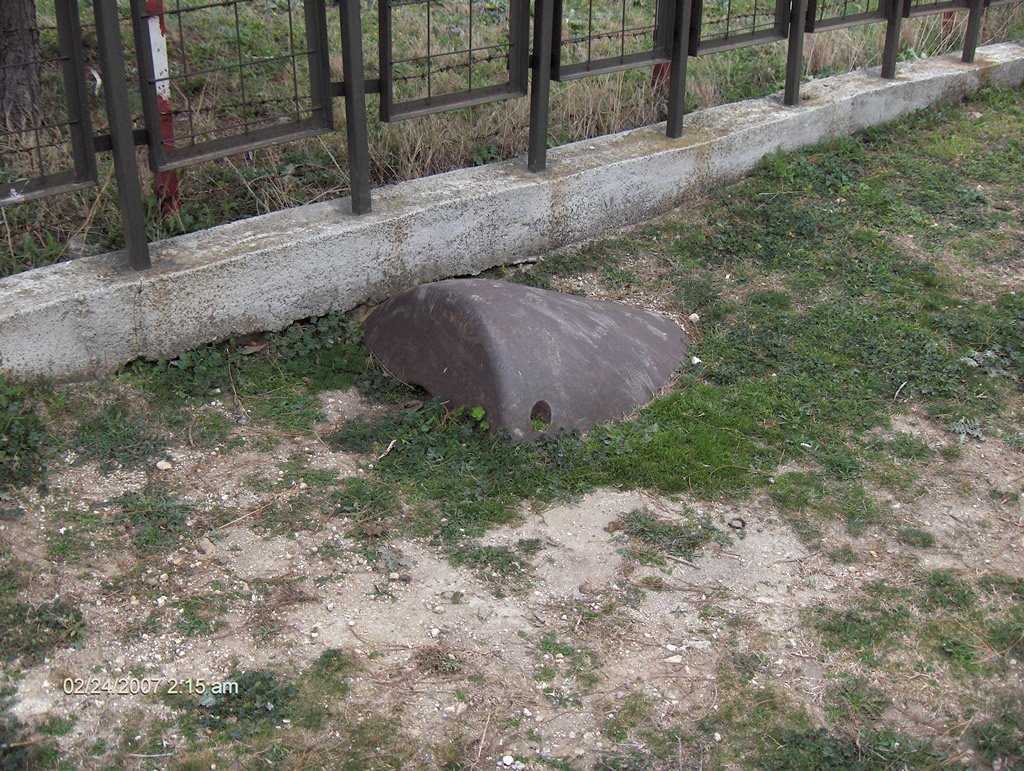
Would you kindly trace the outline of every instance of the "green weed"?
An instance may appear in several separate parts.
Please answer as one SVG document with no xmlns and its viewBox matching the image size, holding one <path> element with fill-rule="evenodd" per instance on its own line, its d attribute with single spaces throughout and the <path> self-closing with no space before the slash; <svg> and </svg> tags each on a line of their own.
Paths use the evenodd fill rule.
<svg viewBox="0 0 1024 771">
<path fill-rule="evenodd" d="M 957 609 L 966 609 L 972 607 L 976 598 L 976 593 L 969 584 L 957 578 L 955 574 L 947 570 L 933 570 L 922 577 L 923 591 L 919 601 L 922 607 L 926 609 L 946 608 Z"/>
<path fill-rule="evenodd" d="M 149 486 L 140 492 L 130 493 L 114 498 L 111 502 L 120 507 L 120 518 L 131 528 L 133 545 L 141 554 L 166 552 L 178 546 L 182 537 L 186 532 L 186 523 L 192 507 L 160 489 Z"/>
<path fill-rule="evenodd" d="M 326 650 L 315 660 L 308 673 L 308 678 L 312 686 L 319 690 L 329 691 L 340 696 L 348 695 L 351 677 L 361 669 L 357 661 L 345 650 L 332 648 Z"/>
<path fill-rule="evenodd" d="M 991 647 L 996 651 L 1007 656 L 1019 659 L 1024 657 L 1024 603 L 1019 603 L 1009 609 L 1005 617 L 996 619 L 988 628 L 988 641 Z"/>
<path fill-rule="evenodd" d="M 968 737 L 983 759 L 994 766 L 1017 767 L 1024 763 L 1024 700 L 1020 693 L 1004 693 L 996 696 L 984 711 L 979 712 L 980 720 L 973 722 L 968 732 Z"/>
<path fill-rule="evenodd" d="M 126 402 L 118 401 L 81 422 L 69 445 L 78 454 L 78 462 L 96 462 L 106 475 L 119 468 L 135 469 L 163 454 L 167 447 L 167 442 L 156 434 L 146 419 L 131 408 Z"/>
<path fill-rule="evenodd" d="M 872 723 L 880 718 L 891 702 L 881 691 L 868 683 L 865 678 L 857 676 L 847 676 L 829 686 L 827 691 L 826 712 L 832 722 L 840 725 L 849 724 Z"/>
<path fill-rule="evenodd" d="M 45 472 L 43 458 L 48 442 L 47 434 L 37 413 L 30 402 L 29 395 L 25 387 L 8 383 L 4 376 L 0 374 L 0 490 L 32 483 L 42 478 Z"/>
<path fill-rule="evenodd" d="M 881 769 L 927 767 L 943 762 L 946 756 L 932 747 L 931 742 L 919 740 L 885 729 L 867 731 L 855 736 L 832 733 L 825 728 L 813 729 L 788 730 L 772 737 L 778 745 L 763 751 L 759 759 L 761 769 L 799 769 L 809 771 L 817 769 Z"/>
<path fill-rule="evenodd" d="M 855 654 L 869 664 L 877 663 L 879 653 L 891 645 L 908 630 L 909 611 L 899 605 L 886 606 L 879 603 L 864 603 L 859 607 L 842 610 L 819 608 L 814 613 L 815 625 L 822 637 L 823 645 L 829 649 L 845 649 Z"/>
<path fill-rule="evenodd" d="M 200 725 L 208 731 L 235 739 L 239 739 L 269 729 L 294 715 L 300 690 L 296 686 L 268 670 L 249 670 L 241 672 L 232 672 L 225 681 L 237 683 L 237 691 L 218 694 L 208 693 L 185 705 L 192 710 Z"/>
<path fill-rule="evenodd" d="M 666 564 L 665 554 L 692 560 L 698 549 L 710 542 L 729 544 L 729 538 L 716 529 L 708 518 L 698 518 L 692 515 L 685 524 L 678 524 L 657 518 L 645 510 L 637 509 L 623 515 L 613 526 L 640 546 L 630 550 L 630 554 L 639 561 L 654 564 Z"/>
<path fill-rule="evenodd" d="M 0 603 L 0 659 L 7 663 L 19 658 L 23 666 L 32 666 L 41 661 L 49 652 L 58 647 L 78 644 L 84 637 L 86 625 L 79 608 L 70 601 L 59 599 L 54 601 L 35 605 L 9 601 Z"/>
<path fill-rule="evenodd" d="M 898 532 L 898 536 L 901 541 L 911 546 L 919 548 L 929 548 L 935 545 L 935 537 L 931 532 L 915 527 L 907 526 L 899 528 Z"/>
</svg>

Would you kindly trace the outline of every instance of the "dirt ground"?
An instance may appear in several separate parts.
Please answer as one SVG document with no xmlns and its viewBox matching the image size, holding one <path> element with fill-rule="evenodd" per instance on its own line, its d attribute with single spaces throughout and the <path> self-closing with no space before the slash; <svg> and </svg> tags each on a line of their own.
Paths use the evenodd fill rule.
<svg viewBox="0 0 1024 771">
<path fill-rule="evenodd" d="M 27 593 L 37 603 L 68 594 L 80 600 L 88 633 L 80 646 L 56 650 L 44 662 L 22 671 L 13 714 L 30 724 L 58 714 L 75 720 L 59 742 L 63 751 L 83 757 L 96 739 L 170 720 L 160 737 L 164 753 L 127 753 L 122 761 L 147 766 L 170 764 L 188 745 L 173 727 L 173 709 L 153 696 L 122 694 L 68 695 L 64 678 L 154 678 L 165 688 L 172 680 L 218 682 L 245 668 L 301 672 L 326 649 L 349 649 L 362 666 L 351 682 L 350 698 L 384 713 L 399 712 L 403 735 L 426 746 L 454 733 L 467 738 L 475 767 L 541 767 L 549 758 L 589 767 L 615 747 L 601 725 L 630 694 L 645 694 L 658 722 L 695 723 L 720 709 L 719 668 L 740 652 L 765 664 L 750 681 L 772 682 L 812 716 L 822 711 L 822 695 L 839 670 L 801 619 L 810 607 L 844 607 L 868 580 L 906 582 L 912 569 L 954 568 L 972 577 L 995 571 L 1018 575 L 1024 562 L 1024 518 L 1019 505 L 995 500 L 982 491 L 1014 488 L 1024 480 L 1024 458 L 998 441 L 966 443 L 957 463 L 919 481 L 926 492 L 911 502 L 896 502 L 902 520 L 935 533 L 935 548 L 916 548 L 873 536 L 851 537 L 837 527 L 824 541 L 851 546 L 857 561 L 846 565 L 799 541 L 765 495 L 731 505 L 605 489 L 541 511 L 524 510 L 521 523 L 490 532 L 483 542 L 496 546 L 536 538 L 542 546 L 525 588 L 495 593 L 495 585 L 412 539 L 391 544 L 402 560 L 400 576 L 348 549 L 322 549 L 343 540 L 344 519 L 278 536 L 252 529 L 248 520 L 276 494 L 254 492 L 245 477 L 301 452 L 311 468 L 335 470 L 343 477 L 359 473 L 364 459 L 312 442 L 282 444 L 271 453 L 174 450 L 170 468 L 104 475 L 92 466 L 63 465 L 51 481 L 50 490 L 75 491 L 66 497 L 31 495 L 23 518 L 0 525 L 0 536 L 33 575 Z M 141 490 L 152 477 L 227 523 L 193 535 L 164 561 L 143 563 L 115 541 L 96 544 L 79 560 L 62 564 L 47 556 L 47 539 L 63 526 L 53 507 L 97 506 L 126 491 Z M 639 565 L 623 554 L 623 539 L 611 525 L 627 511 L 646 508 L 665 520 L 705 513 L 728 538 L 691 561 L 679 559 L 660 567 Z M 908 670 L 893 677 L 868 671 L 893 698 L 884 717 L 910 735 L 931 736 L 959 729 L 936 701 L 936 686 Z M 165 625 L 155 633 L 144 631 L 147 617 L 169 618 L 188 596 L 224 605 L 213 633 L 194 637 Z M 540 652 L 539 641 L 549 634 L 578 650 L 587 650 L 587 688 L 558 668 L 565 654 Z M 322 431 L 372 409 L 351 392 L 323 395 L 328 421 Z M 938 449 L 951 441 L 923 415 L 899 415 L 895 427 Z M 439 650 L 459 663 L 450 673 L 424 671 L 417 658 L 425 650 Z M 679 744 L 679 765 L 701 764 L 714 747 Z M 642 601 L 621 602 L 624 591 L 647 586 Z M 1020 681 L 1023 667 L 1015 661 L 1005 677 Z M 556 674 L 552 680 L 537 679 L 544 666 Z M 616 599 L 613 613 L 595 613 Z M 273 628 L 273 635 L 261 640 L 260 628 Z M 716 731 L 712 743 L 732 739 Z"/>
</svg>

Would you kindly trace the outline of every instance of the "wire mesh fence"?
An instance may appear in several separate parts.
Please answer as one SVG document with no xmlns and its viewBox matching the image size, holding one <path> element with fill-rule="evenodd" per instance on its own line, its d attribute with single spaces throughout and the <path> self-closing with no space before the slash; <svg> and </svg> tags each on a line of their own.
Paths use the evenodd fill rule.
<svg viewBox="0 0 1024 771">
<path fill-rule="evenodd" d="M 529 0 L 509 0 L 505 3 L 475 0 L 380 0 L 380 30 L 381 116 L 384 121 L 448 110 L 526 94 L 529 45 Z"/>
<path fill-rule="evenodd" d="M 789 38 L 785 102 L 798 100 L 803 33 L 878 21 L 887 22 L 882 76 L 894 76 L 902 17 L 967 10 L 963 57 L 971 59 L 986 8 L 1021 0 L 332 0 L 133 0 L 2 0 L 0 15 L 0 207 L 97 184 L 97 153 L 112 153 L 126 242 L 134 267 L 149 265 L 136 162 L 140 145 L 157 176 L 185 166 L 334 130 L 334 99 L 342 97 L 353 210 L 360 214 L 371 210 L 366 94 L 379 94 L 380 118 L 386 122 L 530 95 L 529 170 L 542 170 L 547 160 L 549 83 L 636 68 L 672 65 L 661 86 L 666 89 L 669 136 L 679 136 L 686 88 L 686 58 Z"/>
<path fill-rule="evenodd" d="M 0 202 L 19 202 L 59 192 L 66 192 L 94 184 L 96 173 L 81 38 L 81 27 L 76 3 L 71 0 L 60 0 L 51 14 L 39 19 L 12 12 L 12 6 L 0 14 L 0 39 L 5 41 L 0 59 L 0 82 L 5 96 L 0 114 Z"/>
<path fill-rule="evenodd" d="M 236 152 L 311 135 L 331 129 L 330 75 L 325 14 L 322 0 L 221 0 L 217 2 L 183 2 L 179 0 L 132 0 L 138 61 L 144 87 L 143 102 L 147 125 L 160 128 L 150 132 L 150 157 L 153 170 L 172 169 L 221 155 L 226 150 Z"/>
<path fill-rule="evenodd" d="M 556 49 L 556 67 L 553 75 L 558 81 L 670 61 L 673 19 L 677 4 L 664 0 L 557 0 L 555 8 L 561 27 Z"/>
</svg>

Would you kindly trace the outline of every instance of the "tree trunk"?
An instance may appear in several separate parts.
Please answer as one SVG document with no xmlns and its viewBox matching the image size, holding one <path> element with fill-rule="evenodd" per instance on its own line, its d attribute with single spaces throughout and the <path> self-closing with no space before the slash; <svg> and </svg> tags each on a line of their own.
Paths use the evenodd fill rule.
<svg viewBox="0 0 1024 771">
<path fill-rule="evenodd" d="M 34 124 L 39 112 L 39 102 L 41 97 L 39 32 L 36 26 L 35 0 L 0 0 L 0 120 L 9 128 L 22 128 Z"/>
</svg>

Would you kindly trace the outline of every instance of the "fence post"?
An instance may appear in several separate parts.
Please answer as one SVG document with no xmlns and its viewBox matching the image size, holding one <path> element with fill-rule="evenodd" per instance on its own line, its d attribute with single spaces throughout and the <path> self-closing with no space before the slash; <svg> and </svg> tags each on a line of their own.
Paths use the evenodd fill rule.
<svg viewBox="0 0 1024 771">
<path fill-rule="evenodd" d="M 368 135 L 363 64 L 362 35 L 359 0 L 340 0 L 342 49 L 347 144 L 348 148 L 352 213 L 357 214 L 371 213 L 372 201 L 370 189 Z"/>
<path fill-rule="evenodd" d="M 976 50 L 979 41 L 984 13 L 984 0 L 970 0 L 969 5 L 969 12 L 964 41 L 964 46 L 962 60 L 965 63 L 973 63 L 975 58 Z"/>
<path fill-rule="evenodd" d="M 800 84 L 803 72 L 803 48 L 806 22 L 807 0 L 792 0 L 787 59 L 784 104 L 788 106 L 798 105 L 800 100 Z"/>
<path fill-rule="evenodd" d="M 542 171 L 546 168 L 547 138 L 549 119 L 549 97 L 551 76 L 552 49 L 554 30 L 553 0 L 535 0 L 534 17 L 534 35 L 532 69 L 530 89 L 530 117 L 528 163 L 528 170 L 532 172 Z"/>
<path fill-rule="evenodd" d="M 881 77 L 887 79 L 895 78 L 897 58 L 899 49 L 903 11 L 903 0 L 891 0 L 888 5 L 888 14 L 881 72 Z"/>
<path fill-rule="evenodd" d="M 120 21 L 116 0 L 93 0 L 102 82 L 109 125 L 118 199 L 126 247 L 132 269 L 140 270 L 147 269 L 151 266 L 133 133 L 127 87 L 124 73 L 125 61 L 120 34 Z"/>
<path fill-rule="evenodd" d="M 163 0 L 146 0 L 147 23 L 149 28 L 149 42 L 154 72 L 154 86 L 159 114 L 159 122 L 162 146 L 166 149 L 173 150 L 175 146 L 175 135 L 172 109 L 170 100 L 169 69 Z M 154 184 L 164 215 L 171 215 L 180 211 L 179 180 L 177 171 L 155 171 L 154 176 Z"/>
<path fill-rule="evenodd" d="M 692 0 L 677 0 L 674 17 L 671 58 L 667 124 L 666 134 L 670 138 L 679 138 L 682 134 L 682 124 L 685 111 L 686 79 L 689 49 L 689 41 Z"/>
</svg>

